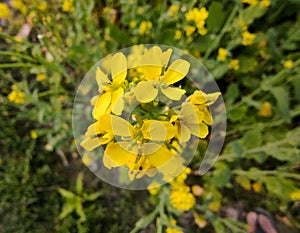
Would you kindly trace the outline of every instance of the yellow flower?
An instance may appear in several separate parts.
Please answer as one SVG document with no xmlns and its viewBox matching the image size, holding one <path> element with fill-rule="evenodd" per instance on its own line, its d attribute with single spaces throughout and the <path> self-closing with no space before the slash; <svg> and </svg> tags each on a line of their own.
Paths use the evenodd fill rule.
<svg viewBox="0 0 300 233">
<path fill-rule="evenodd" d="M 167 227 L 166 229 L 166 233 L 185 233 L 181 230 L 176 229 L 178 228 L 173 228 Z"/>
<path fill-rule="evenodd" d="M 176 40 L 180 40 L 182 36 L 182 32 L 180 30 L 176 30 L 175 32 L 174 39 Z"/>
<path fill-rule="evenodd" d="M 150 32 L 152 28 L 152 26 L 153 26 L 151 21 L 142 21 L 139 27 L 139 31 L 141 35 L 146 35 L 150 34 Z"/>
<path fill-rule="evenodd" d="M 249 31 L 244 31 L 242 34 L 242 39 L 243 39 L 242 43 L 244 46 L 248 46 L 253 44 L 254 38 L 255 40 L 256 35 L 248 32 Z"/>
<path fill-rule="evenodd" d="M 150 194 L 152 195 L 156 195 L 160 189 L 160 183 L 159 183 L 156 181 L 152 181 L 148 186 L 147 188 Z"/>
<path fill-rule="evenodd" d="M 190 25 L 186 27 L 186 36 L 190 36 L 192 33 L 193 35 L 193 32 L 197 29 L 193 26 L 190 26 Z"/>
<path fill-rule="evenodd" d="M 1 3 L 0 1 L 0 18 L 6 19 L 10 17 L 11 15 L 10 9 L 8 7 L 5 3 Z"/>
<path fill-rule="evenodd" d="M 284 67 L 287 68 L 292 68 L 293 66 L 294 65 L 292 60 L 288 60 L 284 63 Z"/>
<path fill-rule="evenodd" d="M 253 190 L 258 193 L 261 192 L 262 188 L 262 185 L 260 183 L 254 182 L 252 185 Z"/>
<path fill-rule="evenodd" d="M 257 4 L 258 2 L 258 0 L 242 0 L 242 2 L 248 4 L 252 6 Z"/>
<path fill-rule="evenodd" d="M 292 192 L 290 195 L 291 199 L 294 201 L 300 201 L 300 190 L 299 190 Z"/>
<path fill-rule="evenodd" d="M 170 195 L 171 203 L 173 207 L 180 211 L 187 211 L 191 209 L 195 204 L 195 199 L 193 195 L 190 192 L 178 190 L 174 189 L 176 190 L 172 190 Z"/>
<path fill-rule="evenodd" d="M 153 101 L 157 96 L 159 92 L 160 92 L 167 97 L 172 100 L 180 100 L 182 96 L 185 92 L 185 90 L 178 88 L 169 86 L 181 80 L 185 77 L 189 70 L 190 64 L 186 61 L 182 59 L 177 59 L 165 70 L 169 60 L 172 50 L 168 50 L 164 53 L 158 46 L 154 46 L 154 47 L 150 49 L 143 55 L 141 68 L 144 75 L 144 79 L 147 81 L 140 81 L 137 85 L 133 90 L 133 92 L 136 97 L 137 101 L 143 103 L 147 103 Z"/>
<path fill-rule="evenodd" d="M 124 93 L 126 74 L 127 76 L 127 62 L 126 58 L 123 53 L 117 53 L 107 60 L 109 60 L 107 65 L 109 69 L 111 74 L 112 80 L 109 80 L 108 75 L 102 71 L 99 67 L 97 67 L 96 74 L 96 80 L 99 87 L 99 91 L 103 95 L 98 95 L 92 99 L 92 103 L 95 105 L 92 113 L 94 118 L 98 120 L 102 115 L 111 113 L 112 112 L 118 115 L 120 115 L 123 109 L 124 102 L 122 97 Z"/>
<path fill-rule="evenodd" d="M 30 135 L 32 139 L 36 139 L 38 136 L 37 132 L 35 130 L 31 130 L 30 133 Z"/>
<path fill-rule="evenodd" d="M 45 73 L 41 73 L 37 75 L 36 78 L 37 81 L 40 82 L 44 81 L 46 78 L 46 74 Z"/>
<path fill-rule="evenodd" d="M 189 21 L 194 21 L 198 30 L 198 32 L 200 35 L 204 35 L 207 34 L 207 30 L 205 27 L 205 21 L 207 18 L 209 14 L 205 7 L 200 8 L 202 9 L 194 8 L 190 10 L 190 11 L 185 14 L 186 19 Z"/>
<path fill-rule="evenodd" d="M 135 28 L 137 24 L 136 20 L 131 20 L 129 24 L 130 29 L 131 28 Z"/>
<path fill-rule="evenodd" d="M 237 59 L 232 59 L 229 64 L 229 69 L 238 70 L 240 66 L 239 65 L 239 60 Z"/>
<path fill-rule="evenodd" d="M 272 110 L 271 105 L 270 103 L 266 101 L 267 102 L 264 102 L 262 107 L 258 114 L 259 115 L 264 117 L 268 117 L 272 116 Z"/>
<path fill-rule="evenodd" d="M 75 10 L 75 8 L 73 4 L 74 4 L 73 0 L 64 0 L 63 3 L 62 10 L 65 12 L 74 12 Z"/>
<path fill-rule="evenodd" d="M 271 5 L 271 1 L 269 0 L 261 0 L 260 5 L 261 8 L 266 8 L 270 6 Z"/>
<path fill-rule="evenodd" d="M 27 10 L 25 5 L 24 4 L 22 0 L 11 0 L 11 6 L 16 9 L 21 11 L 22 13 L 26 13 L 26 9 Z"/>
<path fill-rule="evenodd" d="M 179 9 L 179 6 L 177 5 L 171 5 L 168 12 L 168 16 L 171 17 L 175 16 L 177 13 Z"/>
<path fill-rule="evenodd" d="M 23 104 L 25 101 L 24 97 L 24 93 L 20 90 L 19 89 L 17 85 L 15 84 L 11 86 L 12 90 L 9 94 L 8 96 L 8 100 L 11 102 L 13 102 L 17 104 Z"/>
<path fill-rule="evenodd" d="M 37 6 L 40 11 L 45 11 L 47 8 L 47 2 L 45 1 L 43 1 L 39 3 L 38 6 Z M 65 2 L 63 4 L 63 8 L 64 11 L 68 11 L 69 10 L 64 10 L 65 9 L 67 8 L 64 8 Z"/>
<path fill-rule="evenodd" d="M 223 48 L 219 48 L 218 51 L 218 53 L 217 60 L 221 61 L 225 61 L 227 56 L 227 50 Z"/>
</svg>

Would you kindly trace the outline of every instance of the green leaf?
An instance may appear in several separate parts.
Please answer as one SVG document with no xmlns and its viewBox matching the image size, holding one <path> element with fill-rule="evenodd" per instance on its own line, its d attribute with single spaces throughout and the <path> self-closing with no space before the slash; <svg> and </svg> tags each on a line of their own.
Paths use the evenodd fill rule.
<svg viewBox="0 0 300 233">
<path fill-rule="evenodd" d="M 294 80 L 294 87 L 295 99 L 300 102 L 300 75 L 297 75 Z"/>
<path fill-rule="evenodd" d="M 75 205 L 69 202 L 67 202 L 63 205 L 62 210 L 58 218 L 60 219 L 60 220 L 65 218 L 67 216 L 74 211 L 75 207 Z"/>
<path fill-rule="evenodd" d="M 203 35 L 205 36 L 198 37 L 195 41 L 196 46 L 192 46 L 193 49 L 196 49 L 201 52 L 206 52 L 208 47 L 210 47 L 212 45 L 213 41 L 209 35 Z"/>
<path fill-rule="evenodd" d="M 228 112 L 227 115 L 230 121 L 235 122 L 237 122 L 243 120 L 246 116 L 247 111 L 248 107 L 246 106 L 239 106 L 241 107 L 237 107 Z"/>
<path fill-rule="evenodd" d="M 224 75 L 228 70 L 228 64 L 226 63 L 222 63 L 217 65 L 216 65 L 211 72 L 212 76 L 216 79 L 219 79 L 223 77 Z"/>
<path fill-rule="evenodd" d="M 231 83 L 228 87 L 225 95 L 225 99 L 227 104 L 233 103 L 240 95 L 239 89 L 237 84 L 235 83 Z"/>
<path fill-rule="evenodd" d="M 260 7 L 260 4 L 255 4 L 257 5 L 250 6 L 245 9 L 246 10 L 241 11 L 239 20 L 242 20 L 246 25 L 250 25 L 256 18 L 260 18 L 266 11 L 266 9 Z"/>
<path fill-rule="evenodd" d="M 213 222 L 214 229 L 216 233 L 222 233 L 226 232 L 226 229 L 222 222 L 222 220 L 221 222 L 218 218 L 217 220 Z"/>
<path fill-rule="evenodd" d="M 249 149 L 259 147 L 262 145 L 262 135 L 259 129 L 256 128 L 256 129 L 246 132 L 241 140 L 241 144 L 245 147 L 243 148 Z"/>
<path fill-rule="evenodd" d="M 83 173 L 82 172 L 78 173 L 78 175 L 76 181 L 76 191 L 78 195 L 81 195 L 83 190 Z"/>
<path fill-rule="evenodd" d="M 241 55 L 241 56 L 238 57 L 239 61 L 239 65 L 240 65 L 239 71 L 242 73 L 247 73 L 251 71 L 253 71 L 257 64 L 257 61 L 255 57 Z"/>
<path fill-rule="evenodd" d="M 291 122 L 290 111 L 289 100 L 288 91 L 284 90 L 286 89 L 282 87 L 276 87 L 272 89 L 271 88 L 271 92 L 275 98 L 277 103 L 278 110 L 284 121 L 284 122 L 289 123 Z"/>
<path fill-rule="evenodd" d="M 72 199 L 76 197 L 76 195 L 70 191 L 67 190 L 62 188 L 58 188 L 58 192 L 65 198 L 68 199 Z"/>
<path fill-rule="evenodd" d="M 266 176 L 262 177 L 261 178 L 266 186 L 267 190 L 283 200 L 287 200 L 286 201 L 290 200 L 290 194 L 296 189 L 295 185 L 292 180 L 285 179 L 280 177 Z"/>
<path fill-rule="evenodd" d="M 90 201 L 94 201 L 95 200 L 103 194 L 100 192 L 94 192 L 96 193 L 88 194 L 90 195 L 84 194 L 83 198 L 85 199 L 83 200 Z"/>
<path fill-rule="evenodd" d="M 236 141 L 232 141 L 230 144 L 231 148 L 232 148 L 233 152 L 240 156 L 242 156 L 244 150 L 242 146 L 238 140 L 234 140 Z"/>
<path fill-rule="evenodd" d="M 216 169 L 214 170 L 213 175 L 210 181 L 216 187 L 221 188 L 228 184 L 231 176 L 231 172 L 227 165 L 223 163 L 219 163 L 216 165 Z"/>
<path fill-rule="evenodd" d="M 235 180 L 237 183 L 241 185 L 241 187 L 245 189 L 246 190 L 250 190 L 251 188 L 251 183 L 247 176 L 237 176 Z"/>
<path fill-rule="evenodd" d="M 76 200 L 76 212 L 80 218 L 81 221 L 85 221 L 86 220 L 86 216 L 83 210 L 82 203 L 82 201 L 80 197 L 77 197 Z"/>
<path fill-rule="evenodd" d="M 224 13 L 222 4 L 218 2 L 212 2 L 209 7 L 208 9 L 209 13 L 209 15 L 207 19 L 207 27 L 208 31 L 217 32 L 218 32 L 224 23 L 226 14 Z"/>
</svg>

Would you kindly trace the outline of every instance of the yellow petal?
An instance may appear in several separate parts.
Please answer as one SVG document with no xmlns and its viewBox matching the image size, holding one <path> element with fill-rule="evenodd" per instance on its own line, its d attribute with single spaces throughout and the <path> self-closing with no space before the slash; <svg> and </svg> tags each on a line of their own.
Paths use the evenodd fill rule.
<svg viewBox="0 0 300 233">
<path fill-rule="evenodd" d="M 101 145 L 100 140 L 97 138 L 91 138 L 89 137 L 87 138 L 80 143 L 80 144 L 85 150 L 90 151 L 94 150 L 96 148 Z"/>
<path fill-rule="evenodd" d="M 105 73 L 98 67 L 97 66 L 96 75 L 96 80 L 99 87 L 100 92 L 102 92 L 105 87 L 109 82 L 110 84 L 110 81 Z"/>
<path fill-rule="evenodd" d="M 191 124 L 187 125 L 187 126 L 192 134 L 196 136 L 201 138 L 205 138 L 208 134 L 209 133 L 208 128 L 208 126 L 203 123 L 199 123 L 199 125 L 193 125 Z"/>
<path fill-rule="evenodd" d="M 144 78 L 147 80 L 159 80 L 162 70 L 161 57 L 162 53 L 161 49 L 157 46 L 154 46 L 144 53 L 144 54 L 141 59 L 141 64 L 142 64 L 141 68 L 144 75 Z"/>
<path fill-rule="evenodd" d="M 197 105 L 205 104 L 206 102 L 206 94 L 204 92 L 200 91 L 198 91 L 198 90 L 194 92 L 189 98 L 191 103 Z"/>
<path fill-rule="evenodd" d="M 125 55 L 122 53 L 120 52 L 113 55 L 111 62 L 111 73 L 113 81 L 115 84 L 119 85 L 124 82 L 127 74 L 127 61 Z"/>
<path fill-rule="evenodd" d="M 177 133 L 180 141 L 185 142 L 189 140 L 191 136 L 190 130 L 183 124 L 180 124 L 178 127 L 178 131 Z"/>
<path fill-rule="evenodd" d="M 173 157 L 172 153 L 165 145 L 161 145 L 155 152 L 146 156 L 152 165 L 159 169 L 159 167 L 165 164 Z M 150 146 L 152 145 L 146 144 L 144 145 L 145 149 Z"/>
<path fill-rule="evenodd" d="M 112 98 L 111 102 L 112 112 L 117 115 L 121 115 L 122 112 L 124 107 L 124 103 L 123 96 L 124 92 L 123 88 L 118 88 L 117 90 L 112 93 Z"/>
<path fill-rule="evenodd" d="M 168 97 L 169 99 L 178 101 L 179 100 L 181 99 L 182 95 L 184 95 L 186 91 L 182 89 L 174 87 L 168 87 L 164 88 L 160 88 L 160 89 L 164 95 Z"/>
<path fill-rule="evenodd" d="M 199 111 L 203 113 L 203 120 L 206 124 L 211 125 L 213 124 L 213 119 L 210 112 L 207 108 L 208 107 L 203 106 L 201 109 L 199 106 L 199 109 L 198 107 Z"/>
<path fill-rule="evenodd" d="M 164 141 L 169 140 L 175 136 L 176 129 L 175 128 L 170 122 L 165 121 L 149 120 L 145 120 L 141 129 L 142 132 L 145 139 L 148 139 L 156 141 Z"/>
<path fill-rule="evenodd" d="M 197 110 L 192 104 L 188 103 L 183 103 L 180 112 L 182 120 L 191 124 L 198 124 L 199 120 L 199 119 L 197 115 Z"/>
<path fill-rule="evenodd" d="M 101 123 L 104 125 L 111 125 L 112 134 L 115 135 L 127 137 L 130 137 L 132 131 L 134 130 L 132 125 L 129 122 L 122 118 L 114 115 L 110 115 L 110 117 L 102 119 Z"/>
<path fill-rule="evenodd" d="M 214 92 L 216 93 L 207 94 L 206 97 L 207 105 L 209 106 L 214 103 L 215 103 L 217 99 L 218 99 L 221 94 L 220 92 Z"/>
<path fill-rule="evenodd" d="M 109 92 L 105 92 L 107 93 L 102 94 L 98 99 L 94 107 L 93 112 L 92 114 L 95 119 L 99 120 L 100 117 L 104 114 L 105 114 L 110 105 L 111 101 L 111 93 Z"/>
<path fill-rule="evenodd" d="M 172 53 L 172 49 L 168 49 L 168 50 L 162 53 L 161 58 L 161 65 L 166 67 L 168 64 L 170 57 Z"/>
<path fill-rule="evenodd" d="M 152 102 L 150 101 L 154 100 L 158 93 L 158 89 L 154 87 L 155 81 L 143 81 L 139 83 L 138 83 L 136 87 L 134 88 L 133 92 L 138 102 L 145 103 Z"/>
<path fill-rule="evenodd" d="M 112 162 L 112 164 L 111 164 L 113 167 L 125 165 L 126 163 L 136 157 L 136 155 L 132 153 L 127 151 L 123 148 L 117 143 L 112 143 L 108 144 L 104 152 L 106 157 L 107 155 Z"/>
<path fill-rule="evenodd" d="M 184 60 L 180 59 L 176 60 L 168 67 L 168 69 L 164 75 L 163 81 L 168 84 L 173 84 L 179 81 L 184 78 L 187 74 L 189 70 L 190 66 L 190 63 Z"/>
<path fill-rule="evenodd" d="M 98 99 L 100 96 L 101 95 L 95 95 L 97 96 L 93 96 L 90 101 L 91 105 L 93 105 L 93 106 L 97 103 Z"/>
</svg>

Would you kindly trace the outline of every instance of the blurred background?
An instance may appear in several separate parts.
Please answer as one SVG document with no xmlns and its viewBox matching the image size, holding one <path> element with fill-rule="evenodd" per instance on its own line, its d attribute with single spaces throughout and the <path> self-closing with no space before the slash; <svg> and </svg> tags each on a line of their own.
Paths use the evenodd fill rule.
<svg viewBox="0 0 300 233">
<path fill-rule="evenodd" d="M 251 211 L 264 216 L 266 221 L 257 223 L 257 229 L 272 224 L 265 233 L 274 233 L 270 229 L 275 226 L 279 232 L 300 232 L 300 120 L 300 0 L 227 0 L 185 1 L 162 0 L 143 1 L 133 0 L 126 1 L 68 0 L 7 0 L 0 2 L 0 215 L 0 232 L 177 232 L 247 232 L 252 225 L 247 220 Z M 198 152 L 190 165 L 191 171 L 185 181 L 195 201 L 194 206 L 186 211 L 171 210 L 171 187 L 167 184 L 160 193 L 124 190 L 113 187 L 101 181 L 90 172 L 85 165 L 89 163 L 89 158 L 79 157 L 73 137 L 71 119 L 73 102 L 78 85 L 88 70 L 103 57 L 124 47 L 145 43 L 162 44 L 176 47 L 189 53 L 203 63 L 215 78 L 225 99 L 228 120 L 226 138 L 222 153 L 212 169 L 204 176 L 196 175 L 206 146 L 199 146 Z M 159 214 L 149 216 L 162 199 L 165 203 Z"/>
</svg>

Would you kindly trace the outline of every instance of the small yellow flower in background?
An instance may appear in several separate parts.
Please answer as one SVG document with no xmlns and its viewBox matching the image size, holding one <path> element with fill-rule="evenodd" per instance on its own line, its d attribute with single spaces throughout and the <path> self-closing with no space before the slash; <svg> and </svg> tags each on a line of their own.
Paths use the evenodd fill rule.
<svg viewBox="0 0 300 233">
<path fill-rule="evenodd" d="M 156 195 L 160 189 L 160 183 L 159 183 L 156 181 L 152 181 L 148 186 L 147 188 L 150 194 L 152 195 Z"/>
<path fill-rule="evenodd" d="M 260 5 L 260 7 L 264 9 L 265 8 L 269 7 L 271 5 L 271 1 L 269 0 L 261 0 Z"/>
<path fill-rule="evenodd" d="M 218 51 L 218 53 L 217 60 L 221 61 L 225 61 L 227 56 L 227 50 L 223 48 L 219 48 Z"/>
<path fill-rule="evenodd" d="M 287 68 L 292 68 L 294 64 L 292 60 L 288 60 L 284 63 L 284 67 Z"/>
<path fill-rule="evenodd" d="M 237 59 L 232 59 L 229 64 L 229 69 L 238 70 L 240 66 L 239 65 L 239 60 Z"/>
<path fill-rule="evenodd" d="M 36 139 L 38 136 L 37 132 L 35 130 L 31 130 L 30 133 L 30 135 L 32 139 Z"/>
<path fill-rule="evenodd" d="M 180 30 L 176 30 L 175 32 L 174 39 L 176 40 L 180 40 L 182 36 L 182 32 Z"/>
<path fill-rule="evenodd" d="M 73 0 L 64 0 L 63 3 L 63 4 L 62 8 L 64 12 L 74 12 L 75 10 L 75 8 L 73 4 L 74 4 Z"/>
<path fill-rule="evenodd" d="M 131 20 L 129 24 L 129 27 L 132 28 L 136 28 L 137 24 L 138 23 L 134 20 Z"/>
<path fill-rule="evenodd" d="M 255 181 L 252 185 L 253 190 L 258 193 L 261 192 L 262 188 L 262 185 L 260 183 L 256 182 Z"/>
<path fill-rule="evenodd" d="M 271 105 L 270 103 L 266 101 L 267 102 L 264 102 L 262 107 L 258 114 L 259 115 L 264 117 L 268 117 L 272 116 L 272 110 Z"/>
<path fill-rule="evenodd" d="M 248 26 L 247 25 L 243 20 L 239 20 L 239 25 L 241 28 L 243 32 L 248 30 Z"/>
<path fill-rule="evenodd" d="M 0 1 L 0 18 L 6 19 L 10 17 L 11 15 L 11 13 L 9 8 L 5 3 L 1 3 Z"/>
<path fill-rule="evenodd" d="M 193 32 L 197 29 L 193 26 L 190 26 L 190 25 L 186 27 L 186 36 L 190 36 L 192 33 L 193 35 Z"/>
<path fill-rule="evenodd" d="M 46 78 L 46 74 L 45 73 L 41 73 L 37 75 L 36 78 L 37 81 L 40 82 L 44 81 Z"/>
<path fill-rule="evenodd" d="M 247 32 L 249 31 L 244 31 L 242 34 L 242 39 L 243 39 L 242 43 L 245 47 L 246 46 L 252 45 L 256 36 L 255 34 L 251 33 Z"/>
<path fill-rule="evenodd" d="M 14 35 L 14 39 L 18 42 L 21 43 L 23 40 L 24 39 L 20 36 L 16 35 L 15 37 Z"/>
<path fill-rule="evenodd" d="M 300 190 L 299 190 L 292 192 L 290 195 L 291 199 L 294 201 L 300 201 Z"/>
<path fill-rule="evenodd" d="M 177 5 L 171 5 L 168 12 L 168 16 L 171 17 L 175 16 L 177 13 L 179 9 L 179 6 Z"/>
<path fill-rule="evenodd" d="M 25 101 L 24 97 L 24 93 L 20 90 L 19 89 L 17 85 L 15 84 L 14 84 L 11 86 L 12 90 L 9 94 L 8 97 L 7 97 L 10 102 L 13 102 L 17 104 L 23 104 Z"/>
<path fill-rule="evenodd" d="M 166 229 L 166 233 L 184 233 L 184 232 L 175 228 L 173 228 L 167 227 Z"/>
<path fill-rule="evenodd" d="M 152 26 L 153 26 L 151 21 L 142 21 L 139 27 L 139 31 L 141 35 L 146 35 L 150 34 L 150 32 L 152 28 Z"/>
<path fill-rule="evenodd" d="M 47 8 L 47 2 L 45 1 L 40 2 L 37 6 L 37 8 L 41 11 L 45 11 Z M 63 8 L 64 10 L 64 5 Z"/>
<path fill-rule="evenodd" d="M 242 2 L 248 4 L 252 6 L 257 4 L 258 2 L 258 0 L 242 0 Z"/>
<path fill-rule="evenodd" d="M 20 10 L 22 13 L 26 13 L 27 9 L 25 5 L 22 0 L 11 0 L 11 6 L 15 9 Z"/>
<path fill-rule="evenodd" d="M 185 15 L 186 20 L 190 21 L 194 21 L 198 30 L 198 32 L 200 35 L 204 35 L 207 34 L 207 30 L 205 27 L 205 21 L 207 18 L 209 14 L 205 7 L 200 8 L 202 9 L 194 8 L 192 9 L 188 12 Z"/>
<path fill-rule="evenodd" d="M 195 196 L 201 196 L 203 194 L 204 190 L 201 186 L 197 185 L 193 185 L 192 188 L 192 192 L 194 195 Z"/>
</svg>

